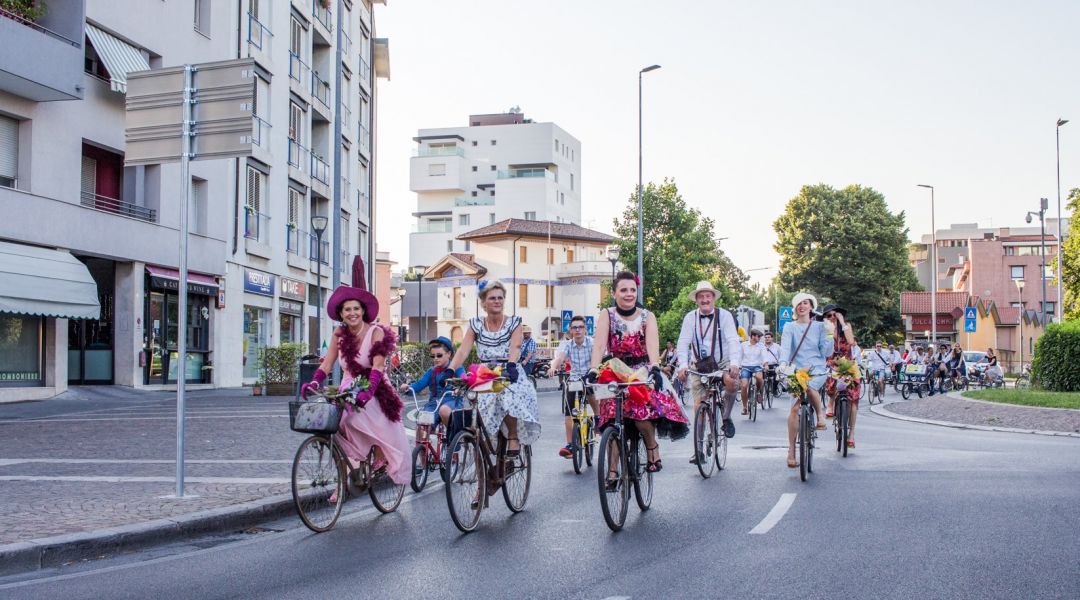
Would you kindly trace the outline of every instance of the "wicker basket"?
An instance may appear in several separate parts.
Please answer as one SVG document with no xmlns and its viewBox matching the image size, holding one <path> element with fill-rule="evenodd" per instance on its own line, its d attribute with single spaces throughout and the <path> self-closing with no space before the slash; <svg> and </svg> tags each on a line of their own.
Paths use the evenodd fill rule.
<svg viewBox="0 0 1080 600">
<path fill-rule="evenodd" d="M 342 414 L 340 407 L 336 404 L 324 401 L 293 401 L 289 403 L 290 413 L 290 428 L 294 431 L 305 433 L 322 434 L 335 434 L 338 430 Z"/>
</svg>

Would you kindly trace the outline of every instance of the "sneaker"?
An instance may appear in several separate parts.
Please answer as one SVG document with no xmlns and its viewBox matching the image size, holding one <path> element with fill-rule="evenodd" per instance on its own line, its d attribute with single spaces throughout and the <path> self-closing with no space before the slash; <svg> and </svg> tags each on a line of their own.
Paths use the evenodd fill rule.
<svg viewBox="0 0 1080 600">
<path fill-rule="evenodd" d="M 735 434 L 735 427 L 731 419 L 723 419 L 723 432 L 727 438 L 733 438 Z"/>
<path fill-rule="evenodd" d="M 572 445 L 568 444 L 562 448 L 558 452 L 559 456 L 568 459 L 572 458 L 573 454 Z"/>
</svg>

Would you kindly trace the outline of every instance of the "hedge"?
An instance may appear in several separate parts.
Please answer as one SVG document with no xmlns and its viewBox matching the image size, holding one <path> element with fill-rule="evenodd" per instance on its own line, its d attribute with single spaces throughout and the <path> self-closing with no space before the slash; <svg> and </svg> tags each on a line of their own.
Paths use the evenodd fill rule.
<svg viewBox="0 0 1080 600">
<path fill-rule="evenodd" d="M 1050 391 L 1080 391 L 1080 321 L 1067 321 L 1059 324 L 1051 324 L 1047 326 L 1044 334 L 1037 340 L 1032 365 L 1032 384 Z"/>
</svg>

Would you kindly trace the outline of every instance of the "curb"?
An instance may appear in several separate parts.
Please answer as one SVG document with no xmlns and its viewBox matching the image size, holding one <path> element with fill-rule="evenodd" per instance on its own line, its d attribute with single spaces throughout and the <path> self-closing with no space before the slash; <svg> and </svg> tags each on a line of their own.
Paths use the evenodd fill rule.
<svg viewBox="0 0 1080 600">
<path fill-rule="evenodd" d="M 74 561 L 131 551 L 219 531 L 243 528 L 283 516 L 294 510 L 291 494 L 281 494 L 246 503 L 202 511 L 174 517 L 115 527 L 55 536 L 0 546 L 0 577 L 53 567 Z"/>
<path fill-rule="evenodd" d="M 969 424 L 913 417 L 892 412 L 886 409 L 889 404 L 870 405 L 871 412 L 884 417 L 903 421 L 933 425 L 958 429 L 1030 434 L 1057 437 L 1065 437 L 1080 438 L 1080 433 L 1058 431 L 1038 430 L 991 426 Z M 971 399 L 961 398 L 965 400 Z"/>
</svg>

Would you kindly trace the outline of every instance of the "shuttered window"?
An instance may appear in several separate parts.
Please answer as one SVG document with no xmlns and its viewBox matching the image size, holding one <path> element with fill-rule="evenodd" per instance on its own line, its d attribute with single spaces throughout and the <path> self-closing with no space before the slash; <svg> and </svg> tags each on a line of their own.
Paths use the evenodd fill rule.
<svg viewBox="0 0 1080 600">
<path fill-rule="evenodd" d="M 248 172 L 246 205 L 250 211 L 257 214 L 261 211 L 262 174 L 256 169 L 249 167 Z"/>
<path fill-rule="evenodd" d="M 93 199 L 96 189 L 96 175 L 97 161 L 89 157 L 83 156 L 81 170 L 81 190 L 83 198 L 88 198 Z"/>
<path fill-rule="evenodd" d="M 300 207 L 300 195 L 297 190 L 290 188 L 288 191 L 288 203 L 287 212 L 288 224 L 295 226 L 300 222 L 300 217 L 299 213 Z"/>
<path fill-rule="evenodd" d="M 0 116 L 0 186 L 9 187 L 15 187 L 18 169 L 18 121 L 7 117 Z"/>
</svg>

